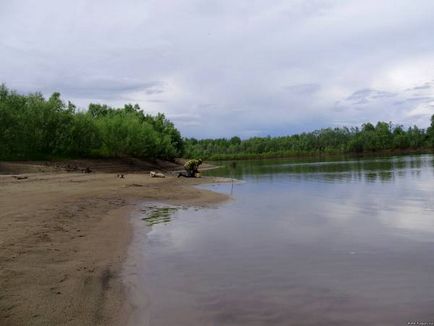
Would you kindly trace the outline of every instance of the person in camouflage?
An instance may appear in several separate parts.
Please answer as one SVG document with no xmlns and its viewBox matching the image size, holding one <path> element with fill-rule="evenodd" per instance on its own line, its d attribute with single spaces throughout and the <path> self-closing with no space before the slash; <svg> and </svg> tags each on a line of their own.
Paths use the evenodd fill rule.
<svg viewBox="0 0 434 326">
<path fill-rule="evenodd" d="M 193 159 L 188 161 L 184 164 L 184 167 L 187 173 L 186 177 L 196 177 L 196 175 L 199 171 L 198 172 L 198 167 L 202 164 L 202 160 L 201 159 L 195 160 L 197 159 Z M 179 177 L 180 176 L 185 176 L 181 174 L 177 176 Z"/>
</svg>

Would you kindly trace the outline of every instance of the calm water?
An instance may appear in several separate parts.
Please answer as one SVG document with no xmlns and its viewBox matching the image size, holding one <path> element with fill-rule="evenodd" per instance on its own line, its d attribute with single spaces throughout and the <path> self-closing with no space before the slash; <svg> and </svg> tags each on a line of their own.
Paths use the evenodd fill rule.
<svg viewBox="0 0 434 326">
<path fill-rule="evenodd" d="M 432 155 L 376 159 L 317 162 L 292 162 L 288 160 L 227 163 L 224 168 L 210 172 L 215 175 L 230 176 L 242 179 L 244 183 L 209 186 L 213 190 L 232 194 L 234 200 L 214 208 L 204 209 L 171 209 L 164 211 L 160 224 L 156 213 L 151 216 L 151 229 L 143 243 L 144 265 L 142 278 L 149 301 L 150 325 L 405 325 L 409 322 L 434 322 L 434 161 Z"/>
</svg>

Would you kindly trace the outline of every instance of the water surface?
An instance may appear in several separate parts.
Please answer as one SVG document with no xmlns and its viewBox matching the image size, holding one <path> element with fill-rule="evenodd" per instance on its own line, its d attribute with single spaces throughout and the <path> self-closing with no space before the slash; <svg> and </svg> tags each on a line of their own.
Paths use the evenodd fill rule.
<svg viewBox="0 0 434 326">
<path fill-rule="evenodd" d="M 245 183 L 208 186 L 214 190 L 232 194 L 234 200 L 214 208 L 204 209 L 180 209 L 167 211 L 160 223 L 154 217 L 151 229 L 143 243 L 144 269 L 141 275 L 149 301 L 150 325 L 406 325 L 410 322 L 434 322 L 434 163 L 432 155 L 422 155 L 374 159 L 319 162 L 297 162 L 285 160 L 227 163 L 223 168 L 208 173 L 216 175 L 237 177 Z"/>
</svg>

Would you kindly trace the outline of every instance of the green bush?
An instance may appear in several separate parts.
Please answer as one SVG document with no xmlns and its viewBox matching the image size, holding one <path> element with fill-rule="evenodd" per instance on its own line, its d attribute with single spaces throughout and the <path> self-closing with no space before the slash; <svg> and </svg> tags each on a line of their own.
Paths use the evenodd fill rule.
<svg viewBox="0 0 434 326">
<path fill-rule="evenodd" d="M 7 160 L 47 159 L 55 157 L 119 157 L 130 156 L 148 159 L 171 159 L 183 155 L 183 141 L 179 132 L 175 127 L 163 114 L 151 115 L 145 115 L 138 105 L 132 105 L 128 104 L 118 109 L 98 104 L 90 104 L 87 112 L 79 112 L 70 101 L 66 104 L 62 101 L 59 93 L 54 93 L 47 101 L 40 93 L 21 95 L 9 90 L 5 85 L 0 85 L 0 159 Z"/>
</svg>

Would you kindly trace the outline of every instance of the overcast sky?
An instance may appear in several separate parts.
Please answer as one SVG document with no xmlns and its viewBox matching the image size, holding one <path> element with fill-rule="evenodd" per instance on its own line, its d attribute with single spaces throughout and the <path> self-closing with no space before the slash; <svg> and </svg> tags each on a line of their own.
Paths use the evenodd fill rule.
<svg viewBox="0 0 434 326">
<path fill-rule="evenodd" d="M 434 1 L 430 0 L 305 0 L 265 1 L 244 0 L 157 0 L 153 1 L 115 0 L 76 0 L 72 1 L 48 0 L 0 0 L 0 82 L 21 92 L 41 91 L 45 96 L 59 90 L 65 100 L 70 100 L 84 109 L 91 101 L 113 105 L 136 102 L 147 112 L 164 112 L 186 136 L 211 137 L 282 135 L 332 126 L 357 125 L 367 121 L 385 120 L 408 125 L 427 126 L 434 111 Z"/>
</svg>

